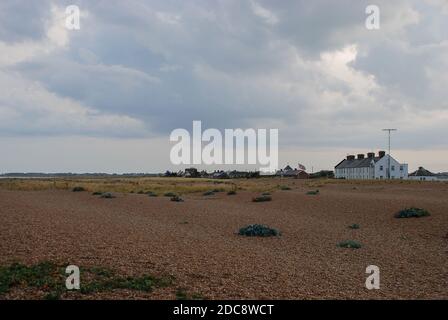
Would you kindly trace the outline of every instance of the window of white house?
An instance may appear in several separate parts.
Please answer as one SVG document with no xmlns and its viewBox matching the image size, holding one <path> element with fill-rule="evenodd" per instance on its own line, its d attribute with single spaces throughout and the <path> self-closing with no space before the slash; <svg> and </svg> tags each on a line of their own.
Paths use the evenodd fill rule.
<svg viewBox="0 0 448 320">
<path fill-rule="evenodd" d="M 383 166 L 380 166 L 380 171 L 383 171 Z"/>
<path fill-rule="evenodd" d="M 393 164 L 391 167 L 392 172 L 393 171 L 395 171 L 395 166 Z"/>
<path fill-rule="evenodd" d="M 404 170 L 403 166 L 400 166 L 400 171 L 403 171 Z"/>
</svg>

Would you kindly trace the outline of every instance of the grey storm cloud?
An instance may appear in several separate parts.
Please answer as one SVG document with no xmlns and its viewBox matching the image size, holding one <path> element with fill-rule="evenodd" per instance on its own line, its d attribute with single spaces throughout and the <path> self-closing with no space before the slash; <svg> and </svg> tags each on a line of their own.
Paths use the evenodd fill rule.
<svg viewBox="0 0 448 320">
<path fill-rule="evenodd" d="M 0 41 L 11 42 L 21 41 L 33 39 L 42 39 L 46 33 L 46 20 L 51 16 L 50 1 L 45 0 L 39 1 L 17 0 L 15 1 L 0 1 Z"/>
<path fill-rule="evenodd" d="M 376 1 L 381 10 L 381 30 L 370 31 L 365 28 L 365 8 L 371 1 L 238 1 L 2 1 L 0 15 L 0 45 L 18 58 L 0 60 L 0 83 L 2 90 L 9 91 L 8 86 L 16 85 L 8 97 L 0 97 L 0 119 L 8 120 L 8 125 L 0 129 L 3 134 L 32 134 L 59 135 L 68 134 L 116 136 L 161 136 L 178 127 L 190 128 L 192 120 L 202 120 L 207 127 L 225 128 L 244 127 L 275 127 L 281 130 L 281 143 L 305 146 L 333 146 L 360 145 L 371 138 L 371 133 L 386 125 L 400 126 L 416 145 L 441 145 L 442 141 L 426 139 L 428 132 L 440 136 L 448 133 L 445 124 L 448 117 L 448 106 L 442 84 L 448 80 L 448 54 L 447 13 L 444 1 Z M 82 12 L 81 30 L 68 32 L 62 27 L 65 5 L 78 4 Z"/>
</svg>

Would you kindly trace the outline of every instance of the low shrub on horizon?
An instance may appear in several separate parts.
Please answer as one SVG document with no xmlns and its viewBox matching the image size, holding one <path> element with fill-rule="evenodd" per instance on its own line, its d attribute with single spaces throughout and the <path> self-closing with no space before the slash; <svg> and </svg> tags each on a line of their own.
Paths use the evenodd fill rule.
<svg viewBox="0 0 448 320">
<path fill-rule="evenodd" d="M 150 197 L 156 197 L 159 195 L 157 193 L 153 192 L 147 192 L 146 194 Z"/>
<path fill-rule="evenodd" d="M 278 236 L 281 234 L 278 230 L 271 228 L 265 225 L 257 224 L 252 224 L 245 227 L 241 228 L 240 227 L 238 234 L 240 235 L 254 237 L 252 236 L 263 237 Z"/>
<path fill-rule="evenodd" d="M 97 192 L 93 192 L 92 195 L 99 196 L 97 195 L 101 195 L 104 193 L 100 192 L 96 191 Z"/>
<path fill-rule="evenodd" d="M 340 242 L 337 246 L 343 248 L 347 248 L 358 249 L 362 247 L 360 243 L 352 240 L 348 240 Z"/>
<path fill-rule="evenodd" d="M 203 195 L 206 196 L 210 196 L 214 195 L 214 191 L 206 191 L 208 192 L 204 192 Z"/>
<path fill-rule="evenodd" d="M 251 200 L 254 202 L 264 202 L 271 201 L 273 197 L 265 195 L 263 196 L 256 197 Z"/>
<path fill-rule="evenodd" d="M 319 190 L 311 190 L 313 191 L 309 191 L 308 190 L 307 195 L 318 195 L 319 194 Z"/>
<path fill-rule="evenodd" d="M 411 207 L 412 208 L 407 208 L 400 211 L 395 214 L 395 218 L 417 218 L 421 217 L 430 216 L 430 214 L 427 210 L 419 208 Z"/>
<path fill-rule="evenodd" d="M 73 192 L 83 192 L 87 190 L 85 188 L 80 186 L 77 186 L 73 188 L 72 191 Z"/>
<path fill-rule="evenodd" d="M 288 186 L 283 186 L 285 185 L 281 186 L 280 185 L 280 190 L 286 191 L 289 190 L 293 190 Z"/>
<path fill-rule="evenodd" d="M 166 197 L 173 197 L 178 196 L 174 193 L 172 192 L 168 192 L 163 195 Z"/>
<path fill-rule="evenodd" d="M 235 195 L 238 193 L 234 190 L 230 190 L 232 191 L 227 192 L 227 195 Z"/>
<path fill-rule="evenodd" d="M 115 197 L 112 193 L 108 192 L 103 193 L 101 194 L 101 198 L 110 199 L 115 198 Z"/>
<path fill-rule="evenodd" d="M 170 200 L 174 202 L 184 202 L 184 200 L 180 197 L 176 195 L 172 197 L 171 198 Z"/>
<path fill-rule="evenodd" d="M 361 227 L 357 224 L 353 224 L 348 227 L 351 229 L 358 229 Z"/>
</svg>

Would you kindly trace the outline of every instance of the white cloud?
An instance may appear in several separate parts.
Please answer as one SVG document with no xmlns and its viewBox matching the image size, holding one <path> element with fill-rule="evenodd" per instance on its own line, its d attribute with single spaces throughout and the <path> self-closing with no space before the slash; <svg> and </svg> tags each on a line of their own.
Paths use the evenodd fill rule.
<svg viewBox="0 0 448 320">
<path fill-rule="evenodd" d="M 339 50 L 321 53 L 321 59 L 317 64 L 321 72 L 344 82 L 357 94 L 362 94 L 367 96 L 374 89 L 378 88 L 373 75 L 367 74 L 357 70 L 349 65 L 356 60 L 358 52 L 356 45 L 351 45 Z"/>
<path fill-rule="evenodd" d="M 166 12 L 156 12 L 156 17 L 162 22 L 168 24 L 176 25 L 180 24 L 181 18 L 181 16 L 180 15 Z"/>
<path fill-rule="evenodd" d="M 49 20 L 45 22 L 46 28 L 46 36 L 44 39 L 32 40 L 28 40 L 20 42 L 8 43 L 0 41 L 0 52 L 3 52 L 0 56 L 0 67 L 14 65 L 21 62 L 29 60 L 35 57 L 52 53 L 53 51 L 62 49 L 68 47 L 69 39 L 68 31 L 65 27 L 65 17 L 64 12 L 60 7 L 53 6 L 51 9 L 51 15 Z"/>
<path fill-rule="evenodd" d="M 256 2 L 255 0 L 251 0 L 250 2 L 252 7 L 253 13 L 257 16 L 261 18 L 267 23 L 271 25 L 276 25 L 279 21 L 276 15 Z"/>
<path fill-rule="evenodd" d="M 146 132 L 144 124 L 140 121 L 124 115 L 101 113 L 92 108 L 84 106 L 68 98 L 60 97 L 53 93 L 49 92 L 39 84 L 23 78 L 18 75 L 7 74 L 0 71 L 0 87 L 8 86 L 8 91 L 0 97 L 0 120 L 3 124 L 0 130 L 5 134 L 12 132 L 19 135 L 27 133 L 49 135 L 81 134 L 118 136 L 141 135 Z"/>
<path fill-rule="evenodd" d="M 441 8 L 443 13 L 446 14 L 448 14 L 448 1 L 446 0 L 425 0 L 427 3 Z"/>
</svg>

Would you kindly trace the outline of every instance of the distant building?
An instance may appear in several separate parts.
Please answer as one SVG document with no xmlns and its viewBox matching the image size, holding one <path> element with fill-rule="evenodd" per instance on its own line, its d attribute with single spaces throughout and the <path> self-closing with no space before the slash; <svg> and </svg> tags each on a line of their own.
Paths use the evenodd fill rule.
<svg viewBox="0 0 448 320">
<path fill-rule="evenodd" d="M 391 179 L 408 179 L 408 164 L 400 163 L 391 156 L 386 154 L 384 151 L 380 151 L 376 157 L 374 152 L 367 153 L 367 157 L 363 154 L 358 154 L 357 157 L 350 155 L 335 166 L 335 178 L 344 179 L 388 179 L 389 175 Z"/>
<path fill-rule="evenodd" d="M 214 171 L 211 175 L 211 178 L 218 179 L 228 179 L 229 177 L 227 173 L 221 170 L 216 170 L 218 171 Z"/>
<path fill-rule="evenodd" d="M 437 177 L 438 181 L 447 181 L 448 183 L 448 172 L 445 172 L 437 174 Z"/>
<path fill-rule="evenodd" d="M 196 168 L 188 168 L 186 169 L 185 170 L 184 176 L 186 177 L 195 178 L 202 176 L 201 175 Z"/>
<path fill-rule="evenodd" d="M 276 176 L 285 177 L 291 177 L 299 179 L 309 179 L 309 174 L 304 170 L 301 168 L 305 168 L 305 167 L 299 164 L 299 169 L 294 169 L 288 165 L 283 169 L 280 170 L 276 172 Z"/>
<path fill-rule="evenodd" d="M 419 167 L 416 171 L 410 174 L 409 175 L 409 179 L 413 180 L 424 181 L 446 181 L 448 180 L 448 176 L 446 173 L 442 173 L 436 174 L 422 167 Z"/>
<path fill-rule="evenodd" d="M 229 178 L 234 179 L 238 179 L 247 178 L 245 179 L 254 178 L 259 178 L 260 176 L 260 172 L 258 171 L 240 171 L 235 170 L 231 171 L 228 171 L 227 174 Z"/>
</svg>

